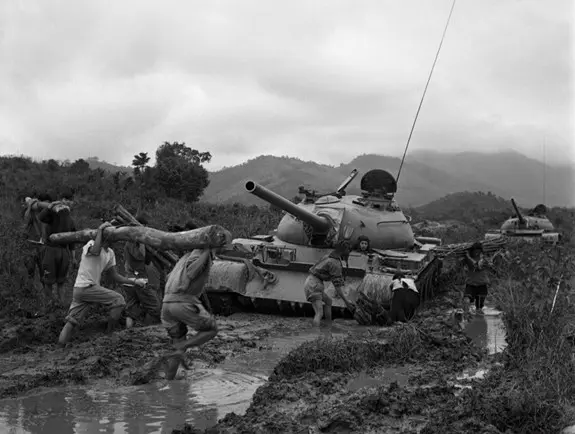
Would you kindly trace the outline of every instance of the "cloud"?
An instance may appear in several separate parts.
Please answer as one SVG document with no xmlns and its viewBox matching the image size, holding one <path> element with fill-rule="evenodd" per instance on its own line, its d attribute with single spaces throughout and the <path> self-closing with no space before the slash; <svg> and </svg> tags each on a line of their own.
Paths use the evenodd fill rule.
<svg viewBox="0 0 575 434">
<path fill-rule="evenodd" d="M 182 141 L 199 150 L 209 150 L 214 155 L 210 169 L 233 165 L 260 154 L 289 155 L 334 164 L 369 151 L 397 156 L 402 154 L 452 1 L 330 0 L 280 2 L 244 1 L 136 1 L 38 0 L 3 2 L 0 11 L 0 152 L 72 159 L 95 155 L 112 162 L 129 164 L 133 155 L 143 150 L 152 154 L 163 141 Z M 573 121 L 573 4 L 568 0 L 555 0 L 552 8 L 538 0 L 485 1 L 457 3 L 411 144 L 411 149 L 480 150 L 511 148 L 540 159 L 544 141 L 547 161 L 575 161 Z"/>
</svg>

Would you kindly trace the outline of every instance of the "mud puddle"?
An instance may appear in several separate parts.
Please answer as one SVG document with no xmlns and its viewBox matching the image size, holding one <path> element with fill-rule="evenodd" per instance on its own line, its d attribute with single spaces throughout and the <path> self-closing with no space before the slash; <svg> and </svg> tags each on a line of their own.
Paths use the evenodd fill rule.
<svg viewBox="0 0 575 434">
<path fill-rule="evenodd" d="M 501 318 L 502 312 L 487 306 L 486 306 L 481 314 L 474 314 L 472 319 L 464 325 L 464 331 L 477 345 L 488 350 L 489 354 L 494 354 L 502 351 L 507 345 L 505 338 L 506 334 L 503 322 Z"/>
<path fill-rule="evenodd" d="M 208 367 L 200 362 L 195 362 L 192 372 L 179 371 L 177 381 L 168 382 L 163 380 L 141 386 L 117 387 L 104 383 L 89 387 L 78 386 L 53 389 L 43 393 L 19 398 L 0 401 L 0 432 L 21 433 L 97 433 L 101 432 L 118 433 L 169 433 L 174 426 L 190 423 L 199 428 L 209 428 L 227 413 L 243 414 L 249 406 L 253 395 L 258 387 L 264 384 L 277 362 L 288 352 L 302 343 L 319 337 L 332 338 L 344 337 L 348 332 L 361 334 L 363 328 L 342 322 L 329 329 L 312 330 L 284 333 L 264 339 L 252 352 L 233 357 L 224 361 L 215 368 Z"/>
</svg>

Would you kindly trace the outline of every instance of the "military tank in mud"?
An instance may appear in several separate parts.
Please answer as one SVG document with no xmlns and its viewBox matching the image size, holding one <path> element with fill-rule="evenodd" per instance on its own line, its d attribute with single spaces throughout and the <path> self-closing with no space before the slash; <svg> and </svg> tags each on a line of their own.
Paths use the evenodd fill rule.
<svg viewBox="0 0 575 434">
<path fill-rule="evenodd" d="M 508 237 L 514 239 L 520 239 L 530 242 L 541 241 L 547 244 L 556 244 L 560 239 L 560 235 L 555 229 L 553 223 L 546 217 L 547 209 L 544 205 L 540 204 L 535 207 L 525 216 L 522 214 L 513 198 L 511 198 L 511 203 L 515 212 L 515 216 L 508 219 L 504 222 L 499 230 L 494 230 L 488 231 L 485 235 L 485 239 L 489 240 L 501 237 Z"/>
<path fill-rule="evenodd" d="M 344 291 L 349 300 L 357 304 L 360 298 L 367 298 L 384 307 L 389 307 L 391 300 L 390 282 L 394 273 L 400 271 L 415 280 L 423 300 L 431 296 L 441 271 L 441 260 L 433 251 L 441 242 L 440 238 L 414 236 L 410 222 L 394 199 L 397 188 L 396 180 L 389 172 L 382 170 L 370 170 L 361 179 L 361 196 L 346 195 L 345 189 L 359 173 L 355 169 L 334 192 L 322 194 L 300 187 L 301 202 L 296 204 L 252 181 L 245 182 L 245 191 L 286 212 L 276 229 L 270 234 L 255 234 L 250 237 L 233 240 L 232 247 L 222 252 L 215 261 L 206 288 L 213 310 L 221 314 L 232 313 L 239 306 L 243 309 L 304 316 L 313 312 L 311 304 L 306 301 L 303 288 L 310 267 L 330 251 L 337 241 L 344 239 L 356 247 L 361 236 L 369 238 L 370 248 L 367 252 L 353 250 L 344 268 L 345 284 Z M 333 314 L 339 316 L 349 316 L 343 300 L 336 295 L 333 285 L 328 283 L 325 291 L 333 298 Z"/>
</svg>

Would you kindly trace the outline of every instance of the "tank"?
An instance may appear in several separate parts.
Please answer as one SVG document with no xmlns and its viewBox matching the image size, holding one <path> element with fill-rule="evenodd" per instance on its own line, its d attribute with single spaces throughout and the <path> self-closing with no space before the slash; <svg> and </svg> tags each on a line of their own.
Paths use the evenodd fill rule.
<svg viewBox="0 0 575 434">
<path fill-rule="evenodd" d="M 539 204 L 525 215 L 519 209 L 514 199 L 515 198 L 511 198 L 511 202 L 515 215 L 507 219 L 498 230 L 492 230 L 485 234 L 485 239 L 494 239 L 502 236 L 524 240 L 530 242 L 541 241 L 548 244 L 556 244 L 560 239 L 560 235 L 555 229 L 553 224 L 546 216 L 547 209 L 543 204 Z"/>
<path fill-rule="evenodd" d="M 314 311 L 306 300 L 303 288 L 310 267 L 331 251 L 336 242 L 344 239 L 350 241 L 354 249 L 344 267 L 345 284 L 344 291 L 351 302 L 357 302 L 361 293 L 388 308 L 392 297 L 389 287 L 393 273 L 400 270 L 415 281 L 423 300 L 431 296 L 441 269 L 441 259 L 434 254 L 434 249 L 441 244 L 441 239 L 429 237 L 419 239 L 414 236 L 409 220 L 394 199 L 397 187 L 395 178 L 388 171 L 376 169 L 368 172 L 360 179 L 361 195 L 347 195 L 345 189 L 359 174 L 355 169 L 334 192 L 323 194 L 300 187 L 299 192 L 303 197 L 299 203 L 294 203 L 253 181 L 245 182 L 245 191 L 283 210 L 285 214 L 272 234 L 255 234 L 248 238 L 234 239 L 232 247 L 221 253 L 215 261 L 206 288 L 213 310 L 221 314 L 230 313 L 238 308 L 265 312 L 307 315 Z M 341 298 L 337 297 L 333 285 L 326 282 L 326 293 L 332 297 L 334 316 L 349 315 Z M 370 247 L 368 252 L 359 251 L 359 236 L 369 237 Z"/>
</svg>

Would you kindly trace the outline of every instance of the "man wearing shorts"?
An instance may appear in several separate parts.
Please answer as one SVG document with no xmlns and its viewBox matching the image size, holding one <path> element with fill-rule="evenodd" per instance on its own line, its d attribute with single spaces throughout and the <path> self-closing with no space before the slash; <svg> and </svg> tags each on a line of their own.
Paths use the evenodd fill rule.
<svg viewBox="0 0 575 434">
<path fill-rule="evenodd" d="M 161 315 L 162 323 L 171 339 L 176 351 L 169 355 L 168 366 L 165 379 L 171 380 L 175 378 L 179 366 L 187 349 L 204 344 L 215 337 L 218 331 L 215 319 L 203 306 L 199 298 L 208 279 L 212 264 L 214 254 L 218 254 L 222 247 L 231 242 L 231 233 L 225 232 L 226 240 L 221 247 L 212 249 L 197 249 L 183 255 L 168 276 L 166 283 Z M 188 327 L 194 329 L 197 333 L 187 340 Z"/>
<path fill-rule="evenodd" d="M 313 327 L 319 327 L 323 315 L 328 325 L 332 320 L 332 300 L 325 292 L 324 281 L 331 281 L 335 288 L 337 294 L 341 297 L 348 308 L 353 311 L 353 307 L 347 299 L 342 289 L 344 284 L 342 260 L 347 259 L 351 250 L 351 244 L 347 241 L 339 241 L 332 252 L 318 261 L 315 265 L 310 268 L 309 273 L 304 285 L 304 290 L 307 301 L 311 303 L 315 312 L 313 323 Z"/>
<path fill-rule="evenodd" d="M 102 273 L 109 270 L 113 279 L 120 284 L 135 284 L 139 286 L 145 286 L 145 280 L 121 276 L 117 271 L 115 254 L 111 247 L 110 241 L 103 236 L 104 229 L 112 226 L 109 222 L 105 222 L 98 229 L 95 239 L 88 242 L 83 248 L 78 274 L 74 285 L 72 302 L 66 317 L 66 323 L 60 334 L 59 344 L 63 346 L 67 344 L 71 337 L 74 327 L 80 325 L 92 305 L 99 304 L 109 309 L 110 317 L 108 324 L 107 332 L 111 332 L 118 323 L 126 303 L 123 296 L 117 292 L 100 286 Z"/>
<path fill-rule="evenodd" d="M 38 215 L 38 219 L 44 226 L 44 245 L 40 251 L 41 274 L 42 281 L 46 294 L 54 294 L 54 298 L 62 304 L 66 303 L 65 290 L 64 285 L 67 279 L 69 269 L 75 262 L 75 258 L 73 254 L 75 244 L 59 245 L 51 243 L 49 239 L 52 234 L 76 231 L 75 224 L 70 215 L 70 209 L 67 203 L 71 199 L 70 195 L 64 195 L 60 201 L 52 202 L 49 207 L 42 210 Z M 57 287 L 55 293 L 53 286 Z"/>
</svg>

